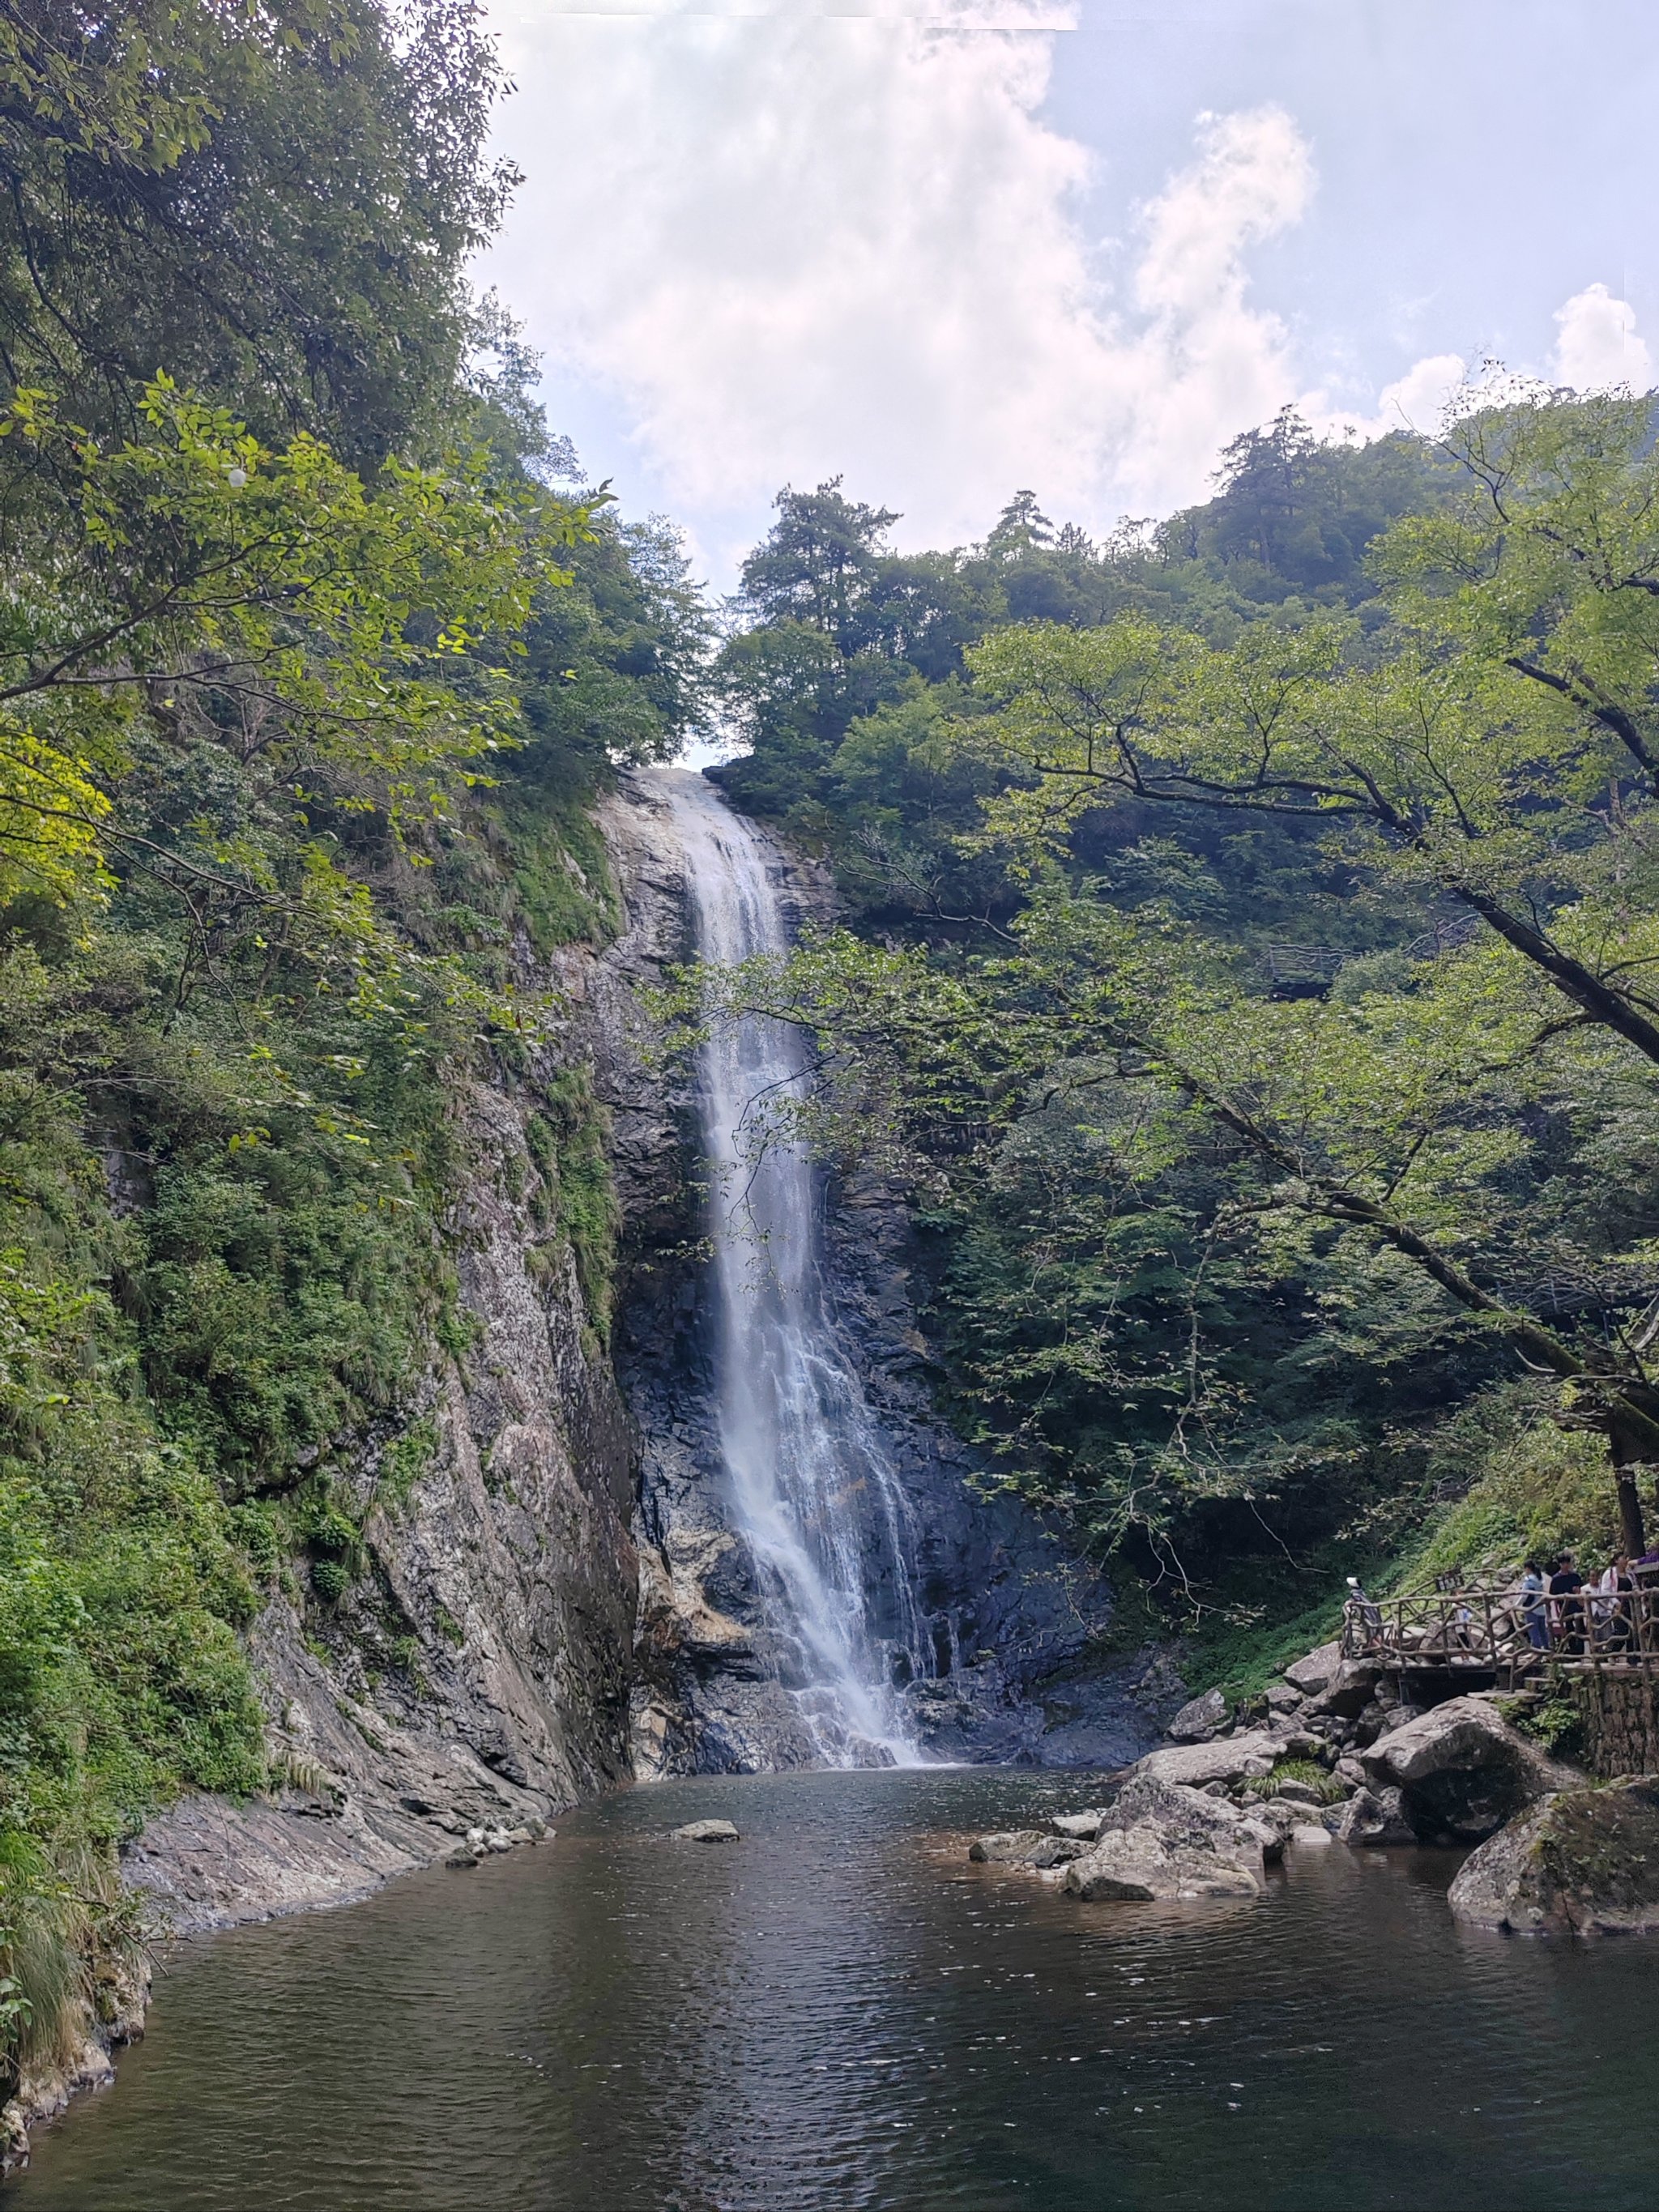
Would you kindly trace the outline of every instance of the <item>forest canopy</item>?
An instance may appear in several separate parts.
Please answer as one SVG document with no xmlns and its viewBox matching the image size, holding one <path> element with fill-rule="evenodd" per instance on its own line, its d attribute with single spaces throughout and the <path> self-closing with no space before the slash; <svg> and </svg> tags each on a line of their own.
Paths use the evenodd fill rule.
<svg viewBox="0 0 1659 2212">
<path fill-rule="evenodd" d="M 545 951 L 608 927 L 611 898 L 589 805 L 618 763 L 671 755 L 697 717 L 708 619 L 672 529 L 624 521 L 539 414 L 533 356 L 466 275 L 514 181 L 485 152 L 499 65 L 468 0 L 178 0 L 101 10 L 38 0 L 0 13 L 0 2075 L 52 2049 L 92 1972 L 129 1934 L 112 1850 L 185 1785 L 246 1793 L 281 1779 L 239 1635 L 276 1588 L 295 1593 L 319 1626 L 367 1567 L 361 1512 L 335 1469 L 371 1431 L 394 1460 L 424 1450 L 417 1389 L 436 1352 L 465 1348 L 449 1218 L 459 1182 L 457 1086 L 513 1079 L 543 1048 Z M 613 1218 L 592 1098 L 567 1083 L 539 1157 L 545 1212 L 568 1242 L 596 1342 L 608 1328 Z M 375 1663 L 410 1668 L 392 1623 Z"/>
<path fill-rule="evenodd" d="M 831 1087 L 811 1113 L 821 1142 L 880 1127 L 922 1221 L 940 1385 L 1007 1480 L 1205 1610 L 1300 1610 L 1340 1560 L 1380 1568 L 1442 1501 L 1519 1456 L 1552 1464 L 1575 1499 L 1600 1454 L 1596 1539 L 1644 1548 L 1659 1458 L 1659 1249 L 1655 1244 L 1654 773 L 1659 741 L 1659 533 L 1649 402 L 1487 385 L 1432 443 L 1398 435 L 1358 449 L 1320 445 L 1291 413 L 1230 448 L 1209 505 L 1097 545 L 1018 495 L 981 546 L 940 557 L 893 554 L 886 512 L 848 503 L 836 483 L 781 496 L 776 529 L 744 568 L 740 629 L 720 668 L 750 751 L 720 773 L 734 796 L 825 843 L 849 899 L 849 931 L 731 981 L 728 994 L 806 1026 Z"/>
</svg>

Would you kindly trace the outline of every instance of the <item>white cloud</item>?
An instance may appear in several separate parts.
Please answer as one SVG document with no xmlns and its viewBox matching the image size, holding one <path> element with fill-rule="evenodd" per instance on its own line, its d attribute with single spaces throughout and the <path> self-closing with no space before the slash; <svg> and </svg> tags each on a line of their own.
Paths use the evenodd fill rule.
<svg viewBox="0 0 1659 2212">
<path fill-rule="evenodd" d="M 1431 437 L 1438 432 L 1449 409 L 1469 388 L 1470 366 L 1461 354 L 1447 353 L 1423 357 L 1379 393 L 1374 412 L 1335 409 L 1322 391 L 1305 394 L 1298 404 L 1308 421 L 1322 435 L 1347 442 L 1364 442 L 1401 430 Z"/>
<path fill-rule="evenodd" d="M 1514 374 L 1491 360 L 1473 367 L 1462 355 L 1448 353 L 1425 357 L 1381 392 L 1375 414 L 1334 410 L 1322 392 L 1308 393 L 1300 404 L 1308 418 L 1324 435 L 1358 441 L 1403 428 L 1433 436 L 1450 412 L 1524 397 L 1546 387 L 1527 369 Z M 1629 387 L 1638 392 L 1650 388 L 1655 378 L 1648 345 L 1637 332 L 1634 310 L 1601 283 L 1592 283 L 1554 312 L 1557 343 L 1547 364 L 1547 383 L 1587 392 Z"/>
<path fill-rule="evenodd" d="M 550 362 L 620 395 L 641 449 L 678 505 L 705 514 L 845 470 L 850 492 L 903 508 L 908 543 L 979 536 L 1014 487 L 1030 484 L 1058 512 L 1100 523 L 1201 495 L 1219 446 L 1293 392 L 1287 332 L 1246 297 L 1248 249 L 1299 217 L 1314 185 L 1308 150 L 1290 118 L 1273 108 L 1200 120 L 1197 158 L 1136 219 L 1124 299 L 1114 301 L 1077 215 L 1091 157 L 1041 118 L 1058 15 L 1027 0 L 942 0 L 924 17 L 877 0 L 867 15 L 826 17 L 787 6 L 761 15 L 537 14 L 499 24 L 520 90 L 501 136 L 528 172 L 507 240 L 489 268 Z"/>
<path fill-rule="evenodd" d="M 1295 390 L 1289 335 L 1278 317 L 1248 304 L 1247 249 L 1298 221 L 1311 198 L 1315 179 L 1308 149 L 1288 115 L 1272 107 L 1200 121 L 1200 155 L 1143 213 L 1143 247 L 1133 276 L 1133 301 L 1146 319 L 1138 334 L 1126 341 L 1121 325 L 1114 332 L 1104 384 L 1114 399 L 1096 420 L 1108 495 L 1126 489 L 1155 510 L 1201 495 L 1219 447 L 1236 434 L 1270 417 Z"/>
<path fill-rule="evenodd" d="M 1030 485 L 1051 513 L 1099 527 L 1205 496 L 1221 447 L 1295 398 L 1325 434 L 1370 437 L 1404 427 L 1431 432 L 1468 373 L 1460 354 L 1431 354 L 1356 410 L 1308 390 L 1291 331 L 1249 293 L 1252 252 L 1300 222 L 1316 190 L 1310 149 L 1294 120 L 1275 106 L 1198 118 L 1194 156 L 1110 242 L 1090 240 L 1081 217 L 1094 156 L 1043 118 L 1055 42 L 1073 0 L 611 0 L 565 11 L 553 0 L 530 0 L 529 13 L 495 17 L 519 87 L 501 135 L 528 173 L 505 237 L 487 268 L 547 356 L 552 390 L 574 379 L 625 424 L 646 473 L 722 568 L 778 486 L 845 473 L 848 493 L 902 509 L 902 543 L 948 544 L 981 536 L 1013 489 Z M 1557 380 L 1584 386 L 1650 380 L 1651 364 L 1629 307 L 1596 283 L 1558 313 Z"/>
<path fill-rule="evenodd" d="M 1558 337 L 1551 365 L 1554 381 L 1586 392 L 1627 386 L 1640 392 L 1653 383 L 1653 364 L 1646 342 L 1637 333 L 1635 313 L 1628 303 L 1613 296 L 1606 284 L 1595 282 L 1567 301 L 1555 313 Z"/>
</svg>

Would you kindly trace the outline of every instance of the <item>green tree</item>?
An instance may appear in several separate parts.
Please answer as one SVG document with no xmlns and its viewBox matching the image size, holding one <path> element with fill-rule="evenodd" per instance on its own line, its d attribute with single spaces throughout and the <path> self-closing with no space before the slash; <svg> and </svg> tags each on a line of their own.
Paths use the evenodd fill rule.
<svg viewBox="0 0 1659 2212">
<path fill-rule="evenodd" d="M 54 390 L 69 416 L 102 435 L 131 430 L 139 395 L 159 372 L 235 410 L 266 443 L 313 431 L 358 470 L 442 436 L 474 319 L 463 273 L 467 255 L 495 228 L 513 173 L 482 158 L 500 68 L 470 0 L 305 0 L 245 9 L 196 0 L 99 10 L 66 0 L 34 0 L 6 11 L 0 43 L 0 362 L 11 385 Z"/>
</svg>

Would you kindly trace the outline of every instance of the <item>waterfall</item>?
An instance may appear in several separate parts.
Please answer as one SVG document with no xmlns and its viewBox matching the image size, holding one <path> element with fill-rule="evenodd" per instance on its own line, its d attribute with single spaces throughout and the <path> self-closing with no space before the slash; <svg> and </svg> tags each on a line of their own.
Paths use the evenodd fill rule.
<svg viewBox="0 0 1659 2212">
<path fill-rule="evenodd" d="M 749 1546 L 768 1626 L 788 1658 L 782 1678 L 826 1766 L 921 1763 L 901 1716 L 896 1683 L 931 1669 L 916 1597 L 913 1515 L 857 1371 L 842 1343 L 825 1297 L 814 1167 L 799 1146 L 780 1138 L 754 1147 L 770 1108 L 802 1089 L 801 1045 L 786 1025 L 750 1017 L 718 1026 L 702 1050 L 700 1094 L 703 1146 L 711 1171 L 709 1203 L 718 1430 L 731 1523 Z M 685 861 L 700 957 L 721 965 L 787 950 L 790 935 L 774 882 L 776 854 L 700 775 L 661 771 Z"/>
</svg>

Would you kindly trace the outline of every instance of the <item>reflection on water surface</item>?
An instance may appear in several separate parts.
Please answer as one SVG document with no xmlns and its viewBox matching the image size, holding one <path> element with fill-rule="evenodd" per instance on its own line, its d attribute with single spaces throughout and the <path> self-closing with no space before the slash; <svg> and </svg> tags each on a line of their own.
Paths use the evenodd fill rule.
<svg viewBox="0 0 1659 2212">
<path fill-rule="evenodd" d="M 551 1847 L 398 1883 L 364 1905 L 186 1944 L 171 1959 L 146 2041 L 122 2059 L 118 2086 L 38 2136 L 35 2166 L 14 2191 L 20 2212 L 1180 2212 L 1566 2208 L 1644 2212 L 1659 2199 L 1659 1954 L 1650 1945 L 1534 1943 L 1458 1931 L 1444 1908 L 1449 1856 L 1326 1850 L 1300 1857 L 1263 1900 L 1220 1907 L 1088 1906 L 961 1856 L 965 1833 L 1088 1801 L 1077 1778 L 939 1770 L 710 1780 L 636 1790 L 565 1819 Z M 672 1845 L 665 1830 L 704 1814 L 737 1821 L 738 1846 Z"/>
</svg>

